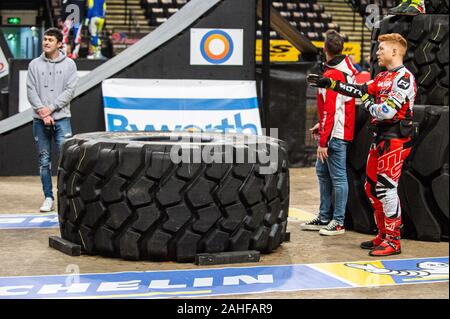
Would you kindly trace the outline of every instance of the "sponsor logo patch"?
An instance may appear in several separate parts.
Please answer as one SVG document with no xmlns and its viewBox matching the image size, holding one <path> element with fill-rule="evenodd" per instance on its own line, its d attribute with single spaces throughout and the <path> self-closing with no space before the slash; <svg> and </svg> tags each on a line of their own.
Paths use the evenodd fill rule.
<svg viewBox="0 0 450 319">
<path fill-rule="evenodd" d="M 397 83 L 397 86 L 402 89 L 406 90 L 409 89 L 409 88 L 411 84 L 410 77 L 405 75 L 405 76 L 400 79 Z"/>
</svg>

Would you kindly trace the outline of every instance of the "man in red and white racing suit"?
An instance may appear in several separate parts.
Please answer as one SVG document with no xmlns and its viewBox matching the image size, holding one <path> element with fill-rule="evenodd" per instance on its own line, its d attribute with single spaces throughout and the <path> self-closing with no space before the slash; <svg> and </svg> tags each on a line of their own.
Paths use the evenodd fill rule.
<svg viewBox="0 0 450 319">
<path fill-rule="evenodd" d="M 401 213 L 400 201 L 397 192 L 398 183 L 401 176 L 403 163 L 410 153 L 412 142 L 412 111 L 416 93 L 416 84 L 414 76 L 403 64 L 403 59 L 407 49 L 407 41 L 398 33 L 382 35 L 378 38 L 379 44 L 377 55 L 379 65 L 387 68 L 386 72 L 379 73 L 374 80 L 362 85 L 357 85 L 344 83 L 312 74 L 308 76 L 308 82 L 313 86 L 328 88 L 344 95 L 361 98 L 364 108 L 372 115 L 371 127 L 375 135 L 375 141 L 371 146 L 367 162 L 365 190 L 368 197 L 373 206 L 375 219 L 378 229 L 378 234 L 373 240 L 361 243 L 361 247 L 365 249 L 371 249 L 369 256 L 386 256 L 401 253 L 400 239 Z"/>
</svg>

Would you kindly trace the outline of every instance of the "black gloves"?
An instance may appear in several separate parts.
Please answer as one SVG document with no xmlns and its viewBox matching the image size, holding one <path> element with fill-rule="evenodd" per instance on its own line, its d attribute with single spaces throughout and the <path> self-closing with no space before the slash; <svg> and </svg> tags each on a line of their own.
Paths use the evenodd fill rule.
<svg viewBox="0 0 450 319">
<path fill-rule="evenodd" d="M 361 100 L 363 104 L 364 109 L 369 112 L 370 112 L 370 107 L 375 104 L 374 100 L 373 96 L 372 96 L 367 93 L 361 97 Z"/>
<path fill-rule="evenodd" d="M 329 88 L 333 89 L 336 85 L 336 81 L 333 80 L 329 78 L 323 77 L 319 76 L 321 75 L 313 74 L 309 74 L 307 77 L 307 81 L 311 86 L 316 87 L 328 89 Z"/>
</svg>

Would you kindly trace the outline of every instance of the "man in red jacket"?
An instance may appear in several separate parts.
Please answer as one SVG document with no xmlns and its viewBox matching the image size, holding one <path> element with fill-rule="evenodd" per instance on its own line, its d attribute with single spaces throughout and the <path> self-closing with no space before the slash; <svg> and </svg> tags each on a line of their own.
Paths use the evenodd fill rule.
<svg viewBox="0 0 450 319">
<path fill-rule="evenodd" d="M 403 64 L 403 59 L 407 51 L 407 42 L 399 33 L 381 35 L 378 39 L 379 45 L 377 53 L 378 65 L 386 67 L 387 71 L 379 73 L 374 80 L 362 85 L 343 83 L 335 79 L 313 75 L 308 75 L 308 82 L 313 86 L 331 89 L 347 96 L 360 97 L 364 108 L 372 116 L 371 129 L 374 133 L 375 140 L 370 149 L 367 165 L 365 191 L 373 207 L 375 220 L 378 228 L 378 234 L 373 240 L 361 243 L 361 248 L 370 249 L 370 256 L 387 256 L 401 253 L 400 239 L 401 217 L 401 209 L 397 191 L 398 183 L 401 176 L 403 164 L 410 152 L 412 144 L 412 126 L 413 106 L 417 90 L 414 76 Z"/>
<path fill-rule="evenodd" d="M 355 116 L 355 102 L 354 98 L 344 96 L 328 89 L 322 88 L 318 90 L 318 104 L 319 122 L 312 130 L 314 134 L 319 136 L 317 153 L 316 172 L 319 180 L 320 192 L 320 215 L 308 222 L 301 225 L 301 230 L 319 230 L 319 234 L 328 236 L 341 234 L 345 232 L 344 226 L 345 212 L 348 195 L 348 187 L 346 167 L 347 145 L 353 140 Z M 327 61 L 324 65 L 324 76 L 345 83 L 354 83 L 356 71 L 348 56 L 342 55 L 344 40 L 335 30 L 329 30 L 326 35 L 324 50 Z M 334 191 L 334 201 L 331 199 Z"/>
</svg>

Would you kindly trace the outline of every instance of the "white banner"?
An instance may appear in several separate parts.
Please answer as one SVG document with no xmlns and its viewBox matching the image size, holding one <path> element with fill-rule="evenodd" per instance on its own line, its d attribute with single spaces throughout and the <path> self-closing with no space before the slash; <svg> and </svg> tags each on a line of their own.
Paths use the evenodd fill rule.
<svg viewBox="0 0 450 319">
<path fill-rule="evenodd" d="M 242 29 L 191 29 L 191 65 L 243 65 L 243 35 L 244 33 Z"/>
<path fill-rule="evenodd" d="M 106 127 L 106 131 L 176 131 L 229 132 L 262 135 L 260 120 L 256 88 L 256 81 L 172 80 L 127 79 L 109 79 L 102 82 L 102 85 Z"/>
</svg>

